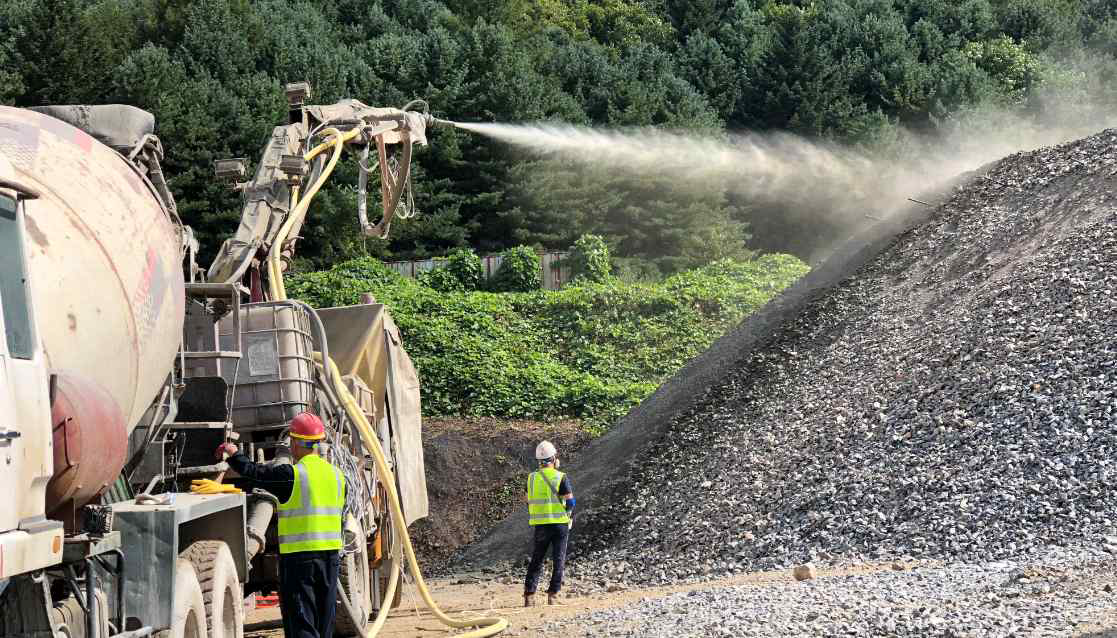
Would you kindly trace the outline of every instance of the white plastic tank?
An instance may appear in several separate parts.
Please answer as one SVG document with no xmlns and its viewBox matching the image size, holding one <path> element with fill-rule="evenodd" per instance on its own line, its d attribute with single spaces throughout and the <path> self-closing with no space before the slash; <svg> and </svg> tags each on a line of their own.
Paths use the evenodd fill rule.
<svg viewBox="0 0 1117 638">
<path fill-rule="evenodd" d="M 0 106 L 0 153 L 12 163 L 21 181 L 41 194 L 26 206 L 27 249 L 36 323 L 50 368 L 96 385 L 116 403 L 130 433 L 159 392 L 172 368 L 182 334 L 184 303 L 181 227 L 162 207 L 146 181 L 120 155 L 81 130 L 42 113 Z"/>
</svg>

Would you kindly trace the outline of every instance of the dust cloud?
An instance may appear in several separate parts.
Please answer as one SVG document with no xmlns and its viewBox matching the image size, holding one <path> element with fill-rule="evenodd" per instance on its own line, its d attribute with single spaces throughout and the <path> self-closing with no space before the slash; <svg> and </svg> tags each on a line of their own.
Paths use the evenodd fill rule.
<svg viewBox="0 0 1117 638">
<path fill-rule="evenodd" d="M 819 237 L 810 253 L 815 257 L 862 227 L 912 205 L 908 197 L 936 204 L 937 193 L 960 175 L 1011 154 L 1068 141 L 1092 134 L 1117 120 L 1113 115 L 1082 117 L 1081 108 L 1071 117 L 1061 115 L 1057 104 L 1041 118 L 1028 118 L 997 111 L 974 112 L 941 125 L 933 137 L 896 129 L 894 138 L 873 147 L 842 146 L 786 133 L 753 133 L 712 136 L 648 128 L 613 130 L 558 124 L 455 123 L 461 128 L 513 145 L 536 157 L 557 159 L 590 171 L 606 171 L 613 174 L 654 175 L 670 178 L 679 191 L 716 189 L 749 206 L 768 207 L 782 215 L 795 217 L 794 228 L 813 227 L 830 237 Z"/>
</svg>

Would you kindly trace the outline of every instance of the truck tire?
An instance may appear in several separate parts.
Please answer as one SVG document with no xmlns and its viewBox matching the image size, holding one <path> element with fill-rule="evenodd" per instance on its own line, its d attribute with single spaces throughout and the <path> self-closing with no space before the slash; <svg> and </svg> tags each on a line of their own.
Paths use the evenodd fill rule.
<svg viewBox="0 0 1117 638">
<path fill-rule="evenodd" d="M 180 554 L 180 559 L 189 560 L 198 576 L 204 603 L 206 625 L 209 630 L 205 638 L 243 638 L 244 612 L 243 590 L 238 578 L 236 565 L 226 542 L 213 540 L 195 541 Z"/>
<path fill-rule="evenodd" d="M 180 558 L 176 561 L 175 572 L 175 592 L 172 610 L 171 627 L 155 634 L 156 638 L 207 638 L 205 608 L 202 592 L 195 570 L 190 561 Z"/>
<path fill-rule="evenodd" d="M 372 607 L 369 567 L 368 540 L 360 523 L 352 516 L 347 516 L 345 530 L 347 550 L 354 551 L 343 551 L 340 557 L 337 613 L 335 617 L 335 635 L 345 637 L 363 635 L 368 625 Z M 349 606 L 356 612 L 354 617 L 350 615 L 342 601 L 343 597 L 349 601 Z"/>
</svg>

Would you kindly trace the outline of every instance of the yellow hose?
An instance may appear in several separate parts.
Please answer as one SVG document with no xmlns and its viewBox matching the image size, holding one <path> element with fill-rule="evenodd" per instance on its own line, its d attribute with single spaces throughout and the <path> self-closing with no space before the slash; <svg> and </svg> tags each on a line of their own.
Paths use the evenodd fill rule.
<svg viewBox="0 0 1117 638">
<path fill-rule="evenodd" d="M 386 461 L 377 436 L 347 388 L 341 381 L 341 374 L 333 360 L 323 363 L 320 353 L 315 353 L 316 360 L 329 366 L 335 390 L 349 418 L 356 426 L 363 443 L 372 453 L 375 465 L 388 494 L 392 520 L 423 600 L 439 621 L 452 628 L 478 627 L 474 630 L 460 634 L 456 638 L 482 638 L 499 633 L 508 627 L 508 620 L 500 617 L 484 617 L 473 619 L 455 619 L 445 614 L 434 600 L 422 575 L 407 529 L 395 484 L 395 478 Z M 305 216 L 311 201 L 334 169 L 346 142 L 360 134 L 359 128 L 342 134 L 337 128 L 328 128 L 322 133 L 333 135 L 332 139 L 320 144 L 306 153 L 304 159 L 309 161 L 332 146 L 333 152 L 321 175 L 300 199 L 298 187 L 292 189 L 290 213 L 270 247 L 268 258 L 269 289 L 272 300 L 287 299 L 280 259 L 283 245 L 295 224 Z M 402 569 L 394 558 L 384 601 L 373 623 L 366 634 L 367 638 L 375 638 L 386 621 Z"/>
<path fill-rule="evenodd" d="M 434 600 L 423 578 L 407 529 L 395 484 L 395 477 L 388 466 L 378 439 L 360 408 L 341 380 L 341 373 L 331 358 L 328 362 L 335 389 L 351 421 L 356 425 L 364 445 L 371 451 L 378 473 L 387 489 L 393 522 L 400 539 L 417 587 L 425 603 L 441 623 L 454 628 L 479 627 L 474 631 L 458 634 L 456 638 L 481 638 L 497 634 L 509 626 L 507 619 L 496 617 L 484 617 L 473 619 L 454 619 L 445 614 Z M 373 638 L 377 635 L 370 629 L 367 638 Z M 320 353 L 315 353 L 316 360 L 321 361 Z M 383 615 L 386 605 L 380 610 Z M 373 629 L 379 630 L 379 626 L 374 625 Z"/>
<path fill-rule="evenodd" d="M 373 623 L 369 628 L 366 634 L 369 638 L 373 638 L 378 635 L 388 616 L 392 601 L 394 600 L 399 580 L 401 569 L 395 558 L 391 559 L 391 568 L 388 585 L 381 599 L 382 601 L 381 606 Z"/>
<path fill-rule="evenodd" d="M 323 172 L 299 200 L 299 191 L 293 189 L 291 211 L 273 241 L 269 251 L 267 263 L 270 297 L 274 300 L 286 299 L 286 293 L 282 275 L 281 256 L 283 246 L 294 225 L 304 218 L 312 200 L 335 168 L 345 144 L 360 134 L 360 129 L 354 128 L 344 134 L 332 127 L 324 130 L 323 134 L 332 135 L 332 139 L 317 146 L 304 155 L 304 160 L 309 162 L 322 152 L 332 146 L 333 152 Z"/>
</svg>

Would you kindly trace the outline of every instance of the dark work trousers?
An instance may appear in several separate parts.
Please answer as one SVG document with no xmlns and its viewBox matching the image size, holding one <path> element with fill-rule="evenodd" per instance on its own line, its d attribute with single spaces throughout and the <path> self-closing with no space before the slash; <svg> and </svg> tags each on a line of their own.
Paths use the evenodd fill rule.
<svg viewBox="0 0 1117 638">
<path fill-rule="evenodd" d="M 279 595 L 285 638 L 332 638 L 334 625 L 339 567 L 339 551 L 311 551 L 280 555 L 279 568 L 280 591 Z"/>
<path fill-rule="evenodd" d="M 561 587 L 566 556 L 569 528 L 568 523 L 534 525 L 534 543 L 532 555 L 525 581 L 525 594 L 532 594 L 536 591 L 546 555 L 549 547 L 551 552 L 553 567 L 548 593 L 557 594 Z"/>
</svg>

